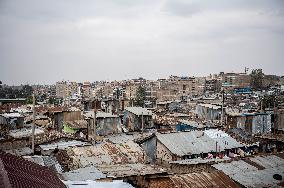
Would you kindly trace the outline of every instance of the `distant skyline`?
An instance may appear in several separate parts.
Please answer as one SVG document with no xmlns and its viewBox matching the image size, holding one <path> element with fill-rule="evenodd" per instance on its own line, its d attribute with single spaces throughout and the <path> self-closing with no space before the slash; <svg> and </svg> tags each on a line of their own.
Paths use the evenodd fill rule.
<svg viewBox="0 0 284 188">
<path fill-rule="evenodd" d="M 141 77 L 148 79 L 166 78 L 171 75 L 184 76 L 204 76 L 221 72 L 244 72 L 245 67 L 252 69 L 261 68 L 267 74 L 284 75 L 284 0 L 221 0 L 217 2 L 209 0 L 200 1 L 186 0 L 92 0 L 79 1 L 75 0 L 24 0 L 0 0 L 0 81 L 7 85 L 31 84 L 53 84 L 57 81 L 66 80 L 81 82 L 85 81 L 114 80 L 123 80 Z"/>
</svg>

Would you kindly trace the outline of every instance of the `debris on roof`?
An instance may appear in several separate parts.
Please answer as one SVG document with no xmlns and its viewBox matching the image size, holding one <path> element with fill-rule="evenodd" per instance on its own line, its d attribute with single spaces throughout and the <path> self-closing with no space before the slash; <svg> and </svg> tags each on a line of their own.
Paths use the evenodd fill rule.
<svg viewBox="0 0 284 188">
<path fill-rule="evenodd" d="M 142 148 L 138 144 L 133 142 L 132 140 L 128 140 L 124 142 L 113 143 L 109 140 L 105 140 L 104 142 L 96 144 L 92 146 L 88 146 L 80 147 L 69 148 L 65 150 L 60 150 L 60 156 L 58 156 L 58 161 L 67 169 L 73 170 L 84 167 L 90 166 L 109 165 L 120 164 L 124 164 L 143 163 L 144 161 L 145 154 Z"/>
<path fill-rule="evenodd" d="M 173 126 L 177 124 L 177 120 L 173 117 L 161 116 L 155 116 L 154 121 L 156 124 L 162 125 L 166 125 Z"/>
<path fill-rule="evenodd" d="M 39 120 L 35 120 L 35 124 L 41 127 L 45 127 L 50 123 L 49 120 L 43 119 L 37 119 Z"/>
<path fill-rule="evenodd" d="M 80 129 L 87 128 L 88 122 L 85 120 L 76 120 L 72 121 L 66 121 L 63 123 L 67 124 L 68 127 L 74 129 Z"/>
<path fill-rule="evenodd" d="M 8 135 L 14 138 L 21 138 L 30 137 L 32 134 L 32 128 L 24 128 L 20 129 L 10 130 L 9 134 Z M 39 128 L 35 128 L 35 135 L 44 134 L 44 129 Z"/>
<path fill-rule="evenodd" d="M 71 140 L 73 141 L 65 141 L 67 142 L 62 141 L 55 143 L 49 144 L 45 144 L 39 145 L 40 148 L 45 151 L 57 149 L 65 149 L 69 147 L 79 146 L 83 146 L 90 145 L 89 143 L 75 140 Z"/>
</svg>

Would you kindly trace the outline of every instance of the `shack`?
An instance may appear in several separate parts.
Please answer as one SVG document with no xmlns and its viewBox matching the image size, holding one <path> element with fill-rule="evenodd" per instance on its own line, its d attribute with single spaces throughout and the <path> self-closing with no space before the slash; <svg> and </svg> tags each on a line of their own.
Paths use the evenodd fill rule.
<svg viewBox="0 0 284 188">
<path fill-rule="evenodd" d="M 209 104 L 205 104 L 201 103 L 196 106 L 196 114 L 199 119 L 204 120 L 219 120 L 221 117 L 221 112 L 222 108 L 221 105 Z"/>
<path fill-rule="evenodd" d="M 122 132 L 121 127 L 121 120 L 119 116 L 118 115 L 114 115 L 110 113 L 101 112 L 97 112 L 96 115 L 96 134 L 100 136 L 104 136 L 112 134 L 120 133 Z"/>
<path fill-rule="evenodd" d="M 271 131 L 271 114 L 269 113 L 264 112 L 260 113 L 259 112 L 256 112 L 252 113 L 232 113 L 227 115 L 227 124 L 228 128 L 239 128 L 245 131 L 250 135 L 254 136 L 255 135 L 259 135 L 272 132 Z"/>
<path fill-rule="evenodd" d="M 64 122 L 79 120 L 83 120 L 82 113 L 80 110 L 73 111 L 65 110 L 60 110 L 58 111 L 50 111 L 47 113 L 52 120 L 53 127 L 58 131 L 62 131 Z"/>
<path fill-rule="evenodd" d="M 235 150 L 244 146 L 238 142 L 223 131 L 217 130 L 212 129 L 212 130 L 203 131 L 199 131 L 181 132 L 164 134 L 156 133 L 157 141 L 157 147 L 156 152 L 157 162 L 163 163 L 167 163 L 173 161 L 196 158 L 199 157 L 208 157 L 208 153 L 216 155 L 218 153 L 224 155 L 228 153 L 231 149 L 233 153 L 237 151 Z"/>
<path fill-rule="evenodd" d="M 9 131 L 10 130 L 18 129 L 23 127 L 24 123 L 24 116 L 18 113 L 3 113 L 5 114 L 0 114 L 0 138 L 6 135 Z"/>
<path fill-rule="evenodd" d="M 123 119 L 123 123 L 129 131 L 142 131 L 145 129 L 149 128 L 153 128 L 153 124 L 152 113 L 151 111 L 141 107 L 127 107 L 125 110 Z"/>
</svg>

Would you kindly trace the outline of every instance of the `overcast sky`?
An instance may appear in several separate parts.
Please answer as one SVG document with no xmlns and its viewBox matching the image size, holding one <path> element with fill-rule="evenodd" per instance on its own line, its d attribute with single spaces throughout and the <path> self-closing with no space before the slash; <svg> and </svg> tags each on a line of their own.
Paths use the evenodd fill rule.
<svg viewBox="0 0 284 188">
<path fill-rule="evenodd" d="M 60 80 L 82 81 L 109 80 L 118 80 L 142 77 L 149 79 L 165 78 L 170 75 L 191 76 L 202 76 L 210 73 L 229 72 L 243 72 L 245 67 L 254 68 L 262 68 L 266 74 L 284 75 L 284 0 L 220 0 L 216 1 L 167 0 L 30 0 L 0 0 L 0 80 L 7 84 L 30 84 L 37 83 L 41 84 L 54 83 Z"/>
</svg>

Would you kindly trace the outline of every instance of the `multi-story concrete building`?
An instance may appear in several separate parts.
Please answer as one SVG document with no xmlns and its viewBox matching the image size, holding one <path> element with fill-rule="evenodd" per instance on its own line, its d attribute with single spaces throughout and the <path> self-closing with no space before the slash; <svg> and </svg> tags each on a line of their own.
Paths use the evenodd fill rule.
<svg viewBox="0 0 284 188">
<path fill-rule="evenodd" d="M 67 88 L 67 83 L 66 81 L 62 81 L 60 82 L 56 82 L 56 97 L 62 98 L 66 98 L 68 94 L 67 91 L 68 91 Z"/>
<path fill-rule="evenodd" d="M 68 82 L 67 85 L 67 96 L 73 96 L 77 94 L 78 94 L 78 88 L 79 86 L 77 82 Z"/>
<path fill-rule="evenodd" d="M 76 94 L 78 94 L 78 87 L 79 87 L 78 83 L 74 82 L 64 81 L 60 81 L 62 82 L 56 82 L 56 96 L 60 98 L 64 98 L 65 100 L 65 98 L 70 97 Z"/>
<path fill-rule="evenodd" d="M 243 88 L 250 87 L 251 79 L 250 75 L 249 75 L 245 73 L 224 73 L 226 74 L 222 74 L 222 86 L 227 90 L 232 90 L 236 88 Z"/>
<path fill-rule="evenodd" d="M 210 79 L 207 78 L 205 81 L 204 87 L 204 91 L 206 92 L 213 93 L 220 92 L 221 90 L 222 80 L 220 79 L 214 79 L 210 78 L 212 79 L 208 78 Z"/>
<path fill-rule="evenodd" d="M 197 88 L 196 84 L 195 77 L 180 77 L 177 82 L 178 97 L 181 99 L 186 100 L 187 100 L 187 98 L 196 94 L 197 92 Z"/>
<path fill-rule="evenodd" d="M 82 96 L 87 98 L 92 96 L 91 87 L 91 83 L 87 81 L 85 82 L 84 82 L 81 88 L 82 90 Z"/>
</svg>

